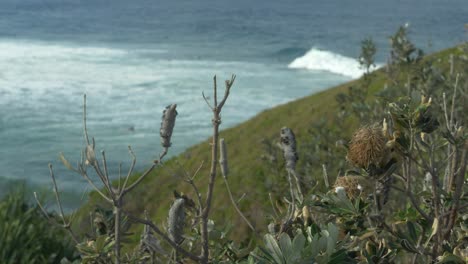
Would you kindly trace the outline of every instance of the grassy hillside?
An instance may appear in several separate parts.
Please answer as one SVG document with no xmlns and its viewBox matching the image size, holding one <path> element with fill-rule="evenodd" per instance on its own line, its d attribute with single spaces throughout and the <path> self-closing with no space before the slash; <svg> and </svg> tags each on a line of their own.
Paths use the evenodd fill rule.
<svg viewBox="0 0 468 264">
<path fill-rule="evenodd" d="M 286 172 L 282 170 L 283 160 L 278 158 L 279 177 L 272 169 L 271 165 L 262 158 L 265 153 L 265 148 L 263 142 L 271 142 L 278 141 L 281 127 L 286 126 L 292 129 L 295 133 L 298 144 L 299 160 L 298 167 L 309 161 L 301 155 L 306 143 L 310 141 L 310 130 L 315 123 L 326 121 L 322 129 L 336 129 L 335 124 L 328 122 L 336 113 L 340 107 L 336 100 L 336 96 L 341 93 L 347 93 L 350 87 L 361 86 L 364 79 L 358 79 L 262 112 L 250 120 L 231 128 L 221 131 L 220 137 L 225 139 L 227 144 L 230 170 L 229 182 L 235 198 L 246 194 L 239 205 L 246 215 L 258 229 L 265 230 L 272 210 L 268 195 L 272 190 L 279 191 L 287 189 Z M 185 176 L 185 171 L 192 175 L 203 161 L 203 166 L 195 180 L 202 193 L 205 194 L 208 179 L 210 160 L 210 140 L 206 138 L 203 142 L 191 147 L 181 154 L 167 161 L 150 175 L 131 193 L 126 198 L 125 204 L 127 209 L 141 216 L 144 210 L 148 210 L 153 221 L 158 224 L 166 223 L 167 213 L 170 205 L 173 200 L 172 190 L 177 190 L 186 194 L 190 197 L 195 197 L 191 187 L 182 180 Z M 218 178 L 215 189 L 213 209 L 213 220 L 220 226 L 231 224 L 236 227 L 231 237 L 237 240 L 245 239 L 249 233 L 247 227 L 235 211 L 229 199 L 226 189 L 222 180 Z M 374 94 L 380 91 L 386 83 L 386 78 L 382 69 L 371 74 L 367 100 L 374 100 Z M 424 60 L 433 60 L 447 68 L 450 54 L 458 52 L 456 48 L 452 48 L 427 56 Z M 86 212 L 96 204 L 105 205 L 96 193 L 92 193 L 89 201 L 79 212 Z M 320 182 L 322 171 L 322 163 L 312 163 L 310 169 L 310 175 Z M 350 136 L 351 132 L 360 124 L 353 118 L 346 120 L 346 131 L 342 131 L 344 135 Z M 236 97 L 236 89 L 235 84 L 231 92 L 232 97 Z M 274 198 L 281 198 L 280 193 L 274 193 Z M 87 213 L 79 213 L 83 215 L 87 220 Z M 332 171 L 331 178 L 337 176 Z M 134 239 L 138 238 L 139 234 L 135 233 Z M 345 152 L 343 156 L 337 158 L 344 159 Z"/>
</svg>

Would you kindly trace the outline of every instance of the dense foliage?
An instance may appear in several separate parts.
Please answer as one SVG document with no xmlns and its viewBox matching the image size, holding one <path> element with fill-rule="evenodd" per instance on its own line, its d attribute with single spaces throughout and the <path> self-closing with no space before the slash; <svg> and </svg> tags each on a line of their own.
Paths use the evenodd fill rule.
<svg viewBox="0 0 468 264">
<path fill-rule="evenodd" d="M 28 202 L 25 196 L 24 190 L 16 190 L 6 195 L 0 202 L 0 262 L 5 264 L 10 263 L 59 263 L 65 257 L 73 260 L 75 250 L 61 227 L 51 225 L 51 223 L 45 219 L 40 210 L 35 206 L 31 206 Z"/>
</svg>

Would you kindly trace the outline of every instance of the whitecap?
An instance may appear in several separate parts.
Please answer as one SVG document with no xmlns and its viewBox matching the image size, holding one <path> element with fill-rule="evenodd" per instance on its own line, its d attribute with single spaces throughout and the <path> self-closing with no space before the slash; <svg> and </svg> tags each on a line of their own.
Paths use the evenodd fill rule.
<svg viewBox="0 0 468 264">
<path fill-rule="evenodd" d="M 341 75 L 352 78 L 359 78 L 366 71 L 361 68 L 359 63 L 356 59 L 348 57 L 329 51 L 312 48 L 305 54 L 293 60 L 288 66 L 289 68 L 296 69 L 305 69 L 315 71 L 325 71 Z"/>
</svg>

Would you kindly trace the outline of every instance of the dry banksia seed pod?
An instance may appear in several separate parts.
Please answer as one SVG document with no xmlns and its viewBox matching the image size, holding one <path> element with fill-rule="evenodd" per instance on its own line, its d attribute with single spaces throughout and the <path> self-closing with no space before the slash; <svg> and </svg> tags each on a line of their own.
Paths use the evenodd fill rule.
<svg viewBox="0 0 468 264">
<path fill-rule="evenodd" d="M 371 165 L 379 167 L 381 162 L 385 155 L 386 151 L 385 144 L 386 146 L 386 140 L 382 131 L 382 129 L 376 127 L 366 126 L 367 127 L 362 127 L 356 131 L 351 140 L 348 153 L 347 155 L 347 159 L 356 166 L 367 170 Z"/>
<path fill-rule="evenodd" d="M 176 109 L 177 105 L 176 104 L 172 104 L 167 106 L 163 112 L 161 126 L 160 131 L 161 143 L 163 147 L 167 148 L 171 146 L 171 142 L 170 142 L 173 130 L 175 124 L 175 120 L 178 113 L 177 113 Z"/>
<path fill-rule="evenodd" d="M 90 145 L 87 145 L 86 148 L 85 152 L 86 154 L 86 164 L 93 165 L 96 161 L 96 157 L 94 149 L 94 146 Z"/>
<path fill-rule="evenodd" d="M 168 222 L 168 230 L 169 238 L 178 245 L 182 243 L 183 239 L 183 232 L 185 221 L 185 213 L 184 209 L 185 205 L 185 199 L 181 198 L 177 198 L 172 205 L 169 211 Z"/>
<path fill-rule="evenodd" d="M 281 137 L 280 141 L 286 163 L 286 169 L 291 170 L 295 170 L 297 159 L 298 161 L 298 156 L 296 150 L 296 143 L 295 136 L 292 130 L 286 127 L 282 127 L 280 135 Z"/>
<path fill-rule="evenodd" d="M 336 179 L 334 186 L 335 188 L 339 187 L 343 187 L 346 193 L 350 198 L 354 198 L 358 196 L 361 192 L 363 188 L 362 187 L 359 182 L 359 176 L 341 176 Z"/>
</svg>

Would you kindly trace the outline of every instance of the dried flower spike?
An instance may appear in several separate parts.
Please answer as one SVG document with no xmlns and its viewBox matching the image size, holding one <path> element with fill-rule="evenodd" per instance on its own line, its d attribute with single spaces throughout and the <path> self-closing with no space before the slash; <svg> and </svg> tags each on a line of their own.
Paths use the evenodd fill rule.
<svg viewBox="0 0 468 264">
<path fill-rule="evenodd" d="M 181 198 L 177 198 L 172 205 L 169 211 L 168 222 L 168 230 L 169 238 L 177 244 L 181 244 L 183 241 L 183 232 L 185 221 L 185 213 L 184 209 L 185 205 L 185 199 Z"/>
<path fill-rule="evenodd" d="M 177 113 L 176 109 L 177 105 L 176 104 L 172 104 L 167 106 L 163 112 L 161 126 L 160 131 L 161 143 L 163 147 L 168 148 L 171 146 L 171 142 L 170 142 L 174 126 L 175 126 L 175 120 L 178 113 Z"/>
<path fill-rule="evenodd" d="M 298 161 L 298 156 L 296 150 L 296 143 L 295 136 L 292 130 L 286 127 L 283 127 L 280 134 L 281 138 L 281 145 L 286 163 L 286 169 L 291 170 L 295 170 L 297 159 Z"/>
</svg>

